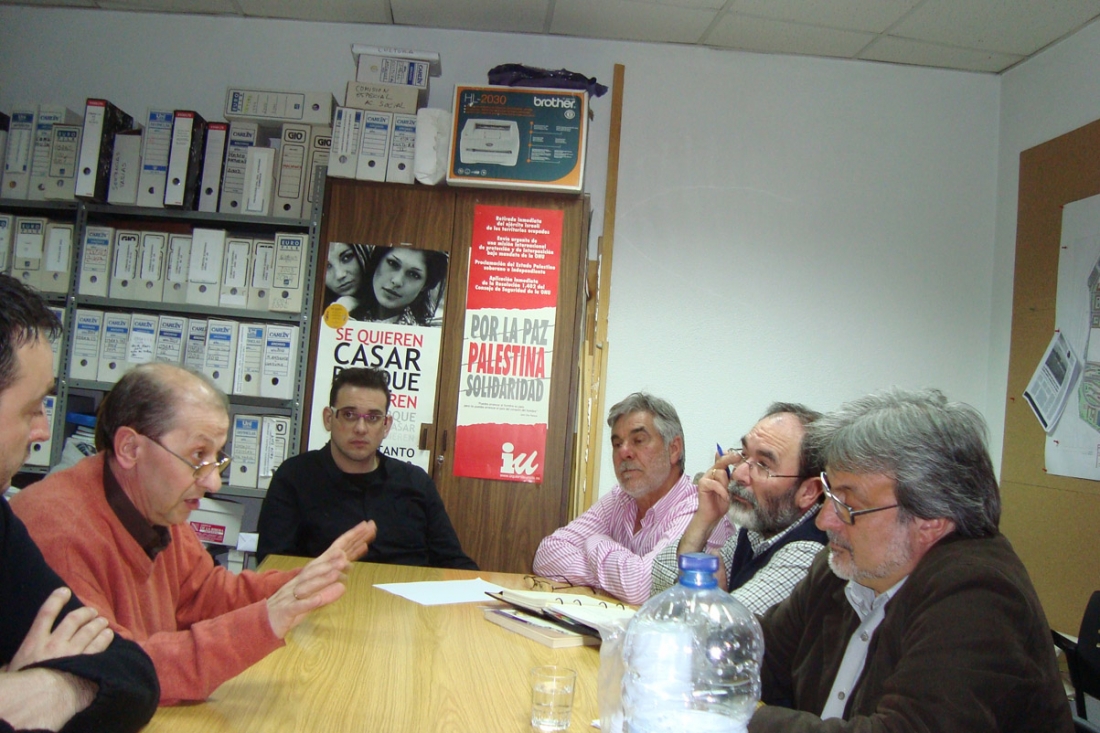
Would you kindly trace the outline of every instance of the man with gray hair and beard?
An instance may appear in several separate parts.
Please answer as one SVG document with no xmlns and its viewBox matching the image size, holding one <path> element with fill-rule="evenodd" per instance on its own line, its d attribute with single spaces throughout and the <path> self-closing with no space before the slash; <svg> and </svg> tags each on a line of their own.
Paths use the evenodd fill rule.
<svg viewBox="0 0 1100 733">
<path fill-rule="evenodd" d="M 825 542 L 825 533 L 814 525 L 822 494 L 820 473 L 823 468 L 815 452 L 808 449 L 803 439 L 807 429 L 821 414 L 794 403 L 772 403 L 764 415 L 742 439 L 741 447 L 717 458 L 716 464 L 699 479 L 698 508 L 678 543 L 669 544 L 654 560 L 652 595 L 677 582 L 677 554 L 704 551 L 721 556 L 718 584 L 758 615 L 785 598 L 806 573 Z"/>
<path fill-rule="evenodd" d="M 1045 615 L 1023 564 L 998 529 L 1001 508 L 999 492 L 985 441 L 985 424 L 973 407 L 948 401 L 940 391 L 891 391 L 855 400 L 813 424 L 808 437 L 827 465 L 821 476 L 827 504 L 818 514 L 817 525 L 827 533 L 829 551 L 818 556 L 804 581 L 761 618 L 766 650 L 761 670 L 763 702 L 748 725 L 750 733 L 788 733 L 860 731 L 963 733 L 1069 733 L 1073 726 Z"/>
</svg>

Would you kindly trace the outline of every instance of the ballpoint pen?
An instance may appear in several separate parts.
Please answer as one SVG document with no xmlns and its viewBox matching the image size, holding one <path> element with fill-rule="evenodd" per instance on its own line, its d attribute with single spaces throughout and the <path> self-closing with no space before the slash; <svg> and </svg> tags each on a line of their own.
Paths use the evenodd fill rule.
<svg viewBox="0 0 1100 733">
<path fill-rule="evenodd" d="M 733 472 L 730 466 L 726 465 L 725 470 L 728 479 L 732 480 Z M 720 444 L 716 443 L 716 446 L 719 456 L 724 456 L 725 452 Z"/>
</svg>

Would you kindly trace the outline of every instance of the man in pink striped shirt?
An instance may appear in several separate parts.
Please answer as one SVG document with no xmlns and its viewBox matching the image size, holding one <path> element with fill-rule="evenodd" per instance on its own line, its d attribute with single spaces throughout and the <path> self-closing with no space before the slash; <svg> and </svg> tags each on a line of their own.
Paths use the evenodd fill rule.
<svg viewBox="0 0 1100 733">
<path fill-rule="evenodd" d="M 533 561 L 534 573 L 552 579 L 592 587 L 632 604 L 640 604 L 650 596 L 653 558 L 669 543 L 679 539 L 697 508 L 697 490 L 684 472 L 684 441 L 682 425 L 671 403 L 645 393 L 634 393 L 611 408 L 607 421 L 610 428 L 615 472 L 619 483 L 583 515 L 542 540 Z"/>
</svg>

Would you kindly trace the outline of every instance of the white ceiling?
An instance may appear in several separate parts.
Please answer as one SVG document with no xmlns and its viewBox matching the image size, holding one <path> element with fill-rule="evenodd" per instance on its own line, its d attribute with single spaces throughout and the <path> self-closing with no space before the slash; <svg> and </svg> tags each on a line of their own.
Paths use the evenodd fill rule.
<svg viewBox="0 0 1100 733">
<path fill-rule="evenodd" d="M 690 44 L 749 51 L 867 60 L 991 73 L 1001 72 L 1071 34 L 1100 15 L 1100 0 L 0 0 L 0 4 L 77 7 L 149 12 L 167 12 L 416 26 L 447 29 L 560 35 L 591 38 Z"/>
</svg>

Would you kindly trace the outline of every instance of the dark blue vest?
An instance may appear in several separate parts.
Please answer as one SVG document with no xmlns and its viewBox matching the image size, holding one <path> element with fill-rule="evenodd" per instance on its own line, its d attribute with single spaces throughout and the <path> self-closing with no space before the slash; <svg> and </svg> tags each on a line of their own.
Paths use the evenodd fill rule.
<svg viewBox="0 0 1100 733">
<path fill-rule="evenodd" d="M 767 564 L 774 553 L 787 544 L 796 541 L 811 541 L 826 545 L 827 539 L 825 532 L 816 527 L 814 519 L 810 517 L 759 555 L 755 555 L 747 535 L 748 531 L 744 527 L 739 530 L 728 586 L 730 591 L 739 588 L 753 578 L 757 572 Z"/>
</svg>

